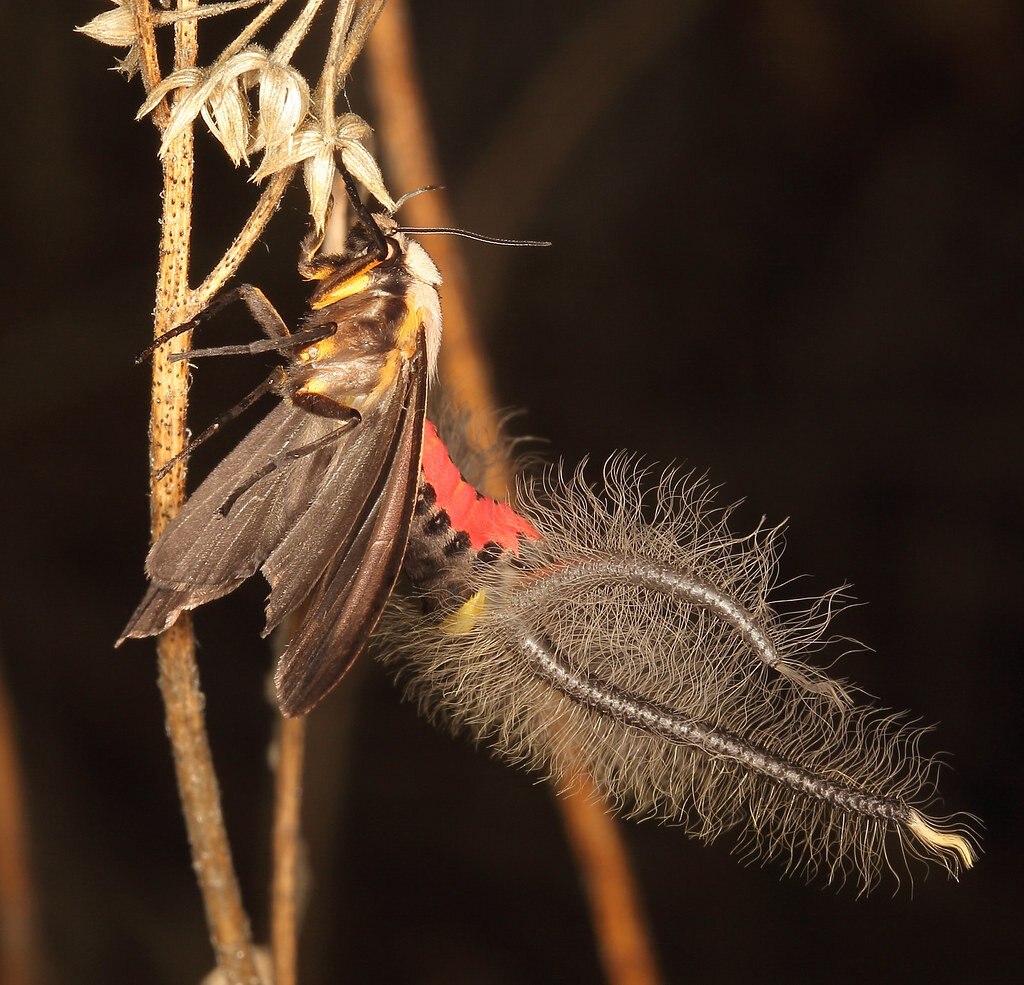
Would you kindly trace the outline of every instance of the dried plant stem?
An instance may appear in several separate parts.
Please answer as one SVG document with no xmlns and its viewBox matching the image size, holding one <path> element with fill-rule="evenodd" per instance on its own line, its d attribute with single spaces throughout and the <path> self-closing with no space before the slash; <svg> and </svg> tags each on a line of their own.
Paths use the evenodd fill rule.
<svg viewBox="0 0 1024 985">
<path fill-rule="evenodd" d="M 295 985 L 297 978 L 297 948 L 298 926 L 297 906 L 299 875 L 299 848 L 301 841 L 302 778 L 305 740 L 305 718 L 282 718 L 278 726 L 278 753 L 275 783 L 275 807 L 273 837 L 273 868 L 271 934 L 274 975 L 274 985 Z"/>
<path fill-rule="evenodd" d="M 35 900 L 29 865 L 28 832 L 25 817 L 25 807 L 16 739 L 16 725 L 5 682 L 0 673 L 0 980 L 7 985 L 31 985 L 39 979 Z"/>
<path fill-rule="evenodd" d="M 198 884 L 202 893 L 208 926 L 218 965 L 230 985 L 254 985 L 259 982 L 253 962 L 251 937 L 232 863 L 230 848 L 222 817 L 219 792 L 204 724 L 203 703 L 194 656 L 194 640 L 190 616 L 185 615 L 159 638 L 158 647 L 160 673 L 159 682 L 165 705 L 167 726 L 173 749 L 178 783 Z"/>
<path fill-rule="evenodd" d="M 133 7 L 139 27 L 141 44 L 141 72 L 144 89 L 148 95 L 159 83 L 161 79 L 155 33 L 156 22 L 154 18 L 155 13 L 148 0 L 134 0 Z M 166 126 L 170 115 L 168 104 L 165 97 L 153 111 L 153 120 L 161 131 Z M 178 4 L 181 9 L 194 8 L 197 4 L 190 2 Z M 191 34 L 195 38 L 194 26 Z"/>
<path fill-rule="evenodd" d="M 338 4 L 331 33 L 331 40 L 323 71 L 316 87 L 315 98 L 327 132 L 333 131 L 334 126 L 335 100 L 350 69 L 378 18 L 386 0 L 348 0 Z"/>
<path fill-rule="evenodd" d="M 151 17 L 157 25 L 168 25 L 187 19 L 194 20 L 205 19 L 267 3 L 267 0 L 224 0 L 224 2 L 204 4 L 201 8 L 182 11 L 176 10 L 160 10 L 152 12 Z M 287 0 L 281 0 L 275 7 L 280 5 Z"/>
<path fill-rule="evenodd" d="M 206 732 L 190 617 L 182 618 L 159 638 L 157 645 L 160 685 L 195 872 L 203 898 L 209 931 L 219 966 L 230 985 L 252 985 L 259 982 L 252 959 L 252 945 L 221 811 L 219 791 Z M 157 337 L 181 322 L 190 302 L 188 278 L 192 208 L 193 160 L 192 133 L 190 126 L 172 143 L 164 159 L 163 209 L 154 330 Z M 150 429 L 152 474 L 184 448 L 187 389 L 187 362 L 170 362 L 168 347 L 160 348 L 154 358 Z M 151 485 L 151 533 L 155 540 L 184 501 L 184 465 L 178 463 L 162 480 Z M 184 21 L 175 26 L 175 68 L 196 64 L 196 23 Z M 181 335 L 173 349 L 187 348 L 190 339 Z M 155 65 L 155 49 L 142 60 Z M 195 6 L 184 2 L 178 7 Z"/>
<path fill-rule="evenodd" d="M 587 888 L 593 922 L 606 974 L 611 985 L 656 985 L 660 980 L 638 894 L 618 830 L 588 778 L 580 775 L 573 785 L 574 792 L 558 799 L 568 837 Z M 428 126 L 428 118 L 415 67 L 405 2 L 390 0 L 366 48 L 378 116 L 378 125 L 394 188 L 406 190 L 426 184 L 439 184 L 439 169 Z M 478 434 L 485 440 L 497 433 L 497 420 L 492 379 L 470 308 L 465 274 L 456 237 L 440 237 L 431 243 L 431 251 L 445 277 L 443 292 L 445 339 L 441 355 L 441 373 L 473 420 Z M 406 206 L 409 225 L 448 226 L 453 224 L 446 196 L 439 191 L 414 197 Z M 488 477 L 492 485 L 508 488 L 511 478 L 506 469 L 504 477 Z"/>
<path fill-rule="evenodd" d="M 268 181 L 261 196 L 242 229 L 217 264 L 199 287 L 190 294 L 189 314 L 193 314 L 206 307 L 212 299 L 235 274 L 241 262 L 259 238 L 270 219 L 277 210 L 297 168 L 291 166 L 274 173 Z"/>
</svg>

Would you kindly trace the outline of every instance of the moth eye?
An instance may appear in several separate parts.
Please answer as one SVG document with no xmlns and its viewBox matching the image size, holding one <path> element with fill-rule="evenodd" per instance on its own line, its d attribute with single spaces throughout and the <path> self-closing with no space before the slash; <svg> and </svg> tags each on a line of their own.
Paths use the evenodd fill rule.
<svg viewBox="0 0 1024 985">
<path fill-rule="evenodd" d="M 387 252 L 383 260 L 391 260 L 397 253 L 399 248 L 397 242 L 390 237 L 386 239 L 387 248 Z"/>
</svg>

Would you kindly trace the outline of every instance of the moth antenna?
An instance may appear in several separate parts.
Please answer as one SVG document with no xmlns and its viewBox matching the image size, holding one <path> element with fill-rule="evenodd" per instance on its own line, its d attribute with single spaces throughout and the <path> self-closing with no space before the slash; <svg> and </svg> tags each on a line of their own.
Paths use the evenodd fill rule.
<svg viewBox="0 0 1024 985">
<path fill-rule="evenodd" d="M 344 163 L 340 150 L 335 155 L 336 165 L 345 185 L 352 209 L 355 216 L 373 243 L 373 249 L 376 255 L 382 258 L 386 256 L 388 251 L 386 238 L 374 219 L 372 213 L 360 197 L 352 177 Z"/>
<path fill-rule="evenodd" d="M 401 209 L 404 204 L 412 198 L 425 192 L 434 191 L 443 191 L 446 187 L 442 185 L 426 185 L 408 192 L 401 196 L 396 202 L 395 215 Z"/>
<path fill-rule="evenodd" d="M 397 231 L 414 235 L 437 234 L 449 234 L 492 245 L 516 247 L 547 247 L 553 244 L 548 241 L 542 241 L 520 240 L 488 236 L 459 228 L 449 227 L 421 227 L 401 226 Z"/>
<path fill-rule="evenodd" d="M 777 861 L 788 871 L 838 884 L 849 878 L 867 893 L 900 855 L 936 862 L 955 877 L 979 856 L 970 817 L 930 818 L 925 807 L 933 799 L 937 763 L 918 750 L 924 729 L 869 703 L 854 704 L 846 687 L 803 661 L 830 642 L 829 623 L 843 601 L 838 591 L 803 603 L 774 604 L 782 529 L 761 524 L 752 534 L 737 537 L 727 526 L 731 508 L 716 509 L 708 482 L 668 469 L 651 488 L 650 468 L 621 455 L 605 466 L 603 495 L 576 473 L 566 477 L 559 471 L 520 489 L 518 526 L 518 548 L 497 551 L 492 541 L 473 554 L 465 534 L 442 523 L 449 571 L 429 575 L 431 616 L 415 598 L 391 606 L 380 657 L 393 665 L 423 712 L 491 746 L 502 757 L 540 771 L 565 787 L 581 765 L 610 802 L 630 815 L 653 816 L 681 824 L 706 841 L 728 831 L 746 857 Z M 422 503 L 423 527 L 414 529 L 409 551 L 422 566 L 425 550 L 417 540 L 434 526 L 439 494 L 431 490 Z"/>
</svg>

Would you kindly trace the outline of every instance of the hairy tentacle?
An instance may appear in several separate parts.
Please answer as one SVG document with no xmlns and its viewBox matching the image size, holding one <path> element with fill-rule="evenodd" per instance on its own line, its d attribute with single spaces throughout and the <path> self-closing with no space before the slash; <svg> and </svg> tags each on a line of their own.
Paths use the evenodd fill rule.
<svg viewBox="0 0 1024 985">
<path fill-rule="evenodd" d="M 493 746 L 498 755 L 544 772 L 565 785 L 581 763 L 604 794 L 630 814 L 661 816 L 708 840 L 729 829 L 749 857 L 780 860 L 785 869 L 841 883 L 849 875 L 867 892 L 885 869 L 906 869 L 899 856 L 915 855 L 938 862 L 954 876 L 977 858 L 973 832 L 965 819 L 930 820 L 921 807 L 934 798 L 935 762 L 918 751 L 923 730 L 867 703 L 853 704 L 843 686 L 802 661 L 828 643 L 827 628 L 840 600 L 838 591 L 784 611 L 771 602 L 782 530 L 763 528 L 739 538 L 728 531 L 729 510 L 714 510 L 707 485 L 671 471 L 663 474 L 650 496 L 643 491 L 644 469 L 622 457 L 605 468 L 605 496 L 599 496 L 578 473 L 567 479 L 558 473 L 522 490 L 522 516 L 504 510 L 501 536 L 488 542 L 480 528 L 470 538 L 459 521 L 489 510 L 465 495 L 465 481 L 445 464 L 426 466 L 408 557 L 422 596 L 394 606 L 388 617 L 385 659 L 397 665 L 409 692 L 428 714 Z M 460 495 L 439 495 L 429 481 L 436 470 L 439 486 L 459 487 Z"/>
</svg>

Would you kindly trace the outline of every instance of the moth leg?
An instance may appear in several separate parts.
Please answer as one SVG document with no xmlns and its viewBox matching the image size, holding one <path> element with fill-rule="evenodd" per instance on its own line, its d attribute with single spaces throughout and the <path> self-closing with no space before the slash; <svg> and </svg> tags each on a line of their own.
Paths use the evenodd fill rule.
<svg viewBox="0 0 1024 985">
<path fill-rule="evenodd" d="M 170 361 L 224 355 L 243 355 L 271 351 L 279 351 L 308 345 L 333 335 L 338 327 L 333 323 L 323 324 L 292 334 L 274 306 L 260 289 L 250 284 L 241 284 L 220 296 L 191 323 L 194 325 L 213 316 L 236 299 L 241 299 L 246 305 L 250 313 L 265 335 L 266 339 L 240 345 L 230 345 L 198 349 L 172 354 Z"/>
<path fill-rule="evenodd" d="M 194 318 L 175 327 L 158 337 L 135 358 L 135 364 L 140 364 L 162 345 L 180 335 L 193 330 L 216 315 L 238 299 L 243 300 L 253 318 L 269 339 L 287 339 L 290 335 L 287 325 L 269 300 L 259 288 L 249 284 L 242 284 L 221 293 Z"/>
<path fill-rule="evenodd" d="M 266 476 L 300 458 L 328 447 L 354 428 L 361 420 L 361 415 L 353 408 L 347 408 L 349 414 L 343 418 L 339 414 L 334 418 L 339 420 L 339 426 L 316 440 L 301 446 L 280 452 L 267 462 L 231 493 L 219 509 L 219 514 L 226 517 L 240 497 Z M 327 401 L 331 398 L 321 398 Z"/>
<path fill-rule="evenodd" d="M 309 387 L 305 385 L 295 391 L 291 398 L 294 404 L 316 416 L 343 422 L 358 422 L 361 418 L 359 412 L 352 407 Z"/>
<path fill-rule="evenodd" d="M 270 375 L 240 401 L 216 417 L 210 425 L 199 435 L 189 440 L 184 449 L 165 463 L 156 473 L 154 478 L 157 482 L 164 477 L 176 463 L 190 455 L 194 450 L 211 437 L 225 424 L 235 419 L 267 393 L 280 390 L 287 376 L 283 367 L 276 367 Z"/>
<path fill-rule="evenodd" d="M 168 360 L 174 362 L 188 359 L 227 355 L 242 355 L 304 347 L 334 335 L 337 330 L 337 323 L 330 322 L 306 329 L 282 338 L 270 338 L 246 344 L 221 346 L 190 350 L 172 354 Z"/>
</svg>

